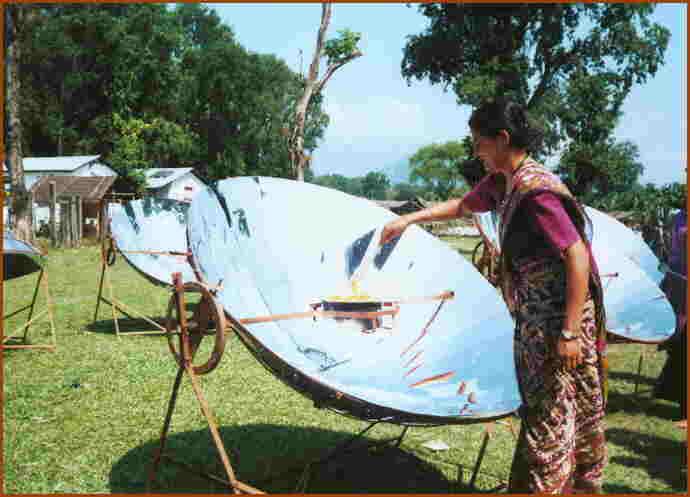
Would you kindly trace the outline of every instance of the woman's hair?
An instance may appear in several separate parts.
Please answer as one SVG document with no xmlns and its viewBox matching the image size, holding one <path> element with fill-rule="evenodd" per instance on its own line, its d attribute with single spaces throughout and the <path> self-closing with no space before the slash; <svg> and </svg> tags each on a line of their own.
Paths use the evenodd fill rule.
<svg viewBox="0 0 690 497">
<path fill-rule="evenodd" d="M 531 123 L 525 110 L 521 105 L 507 99 L 500 97 L 482 104 L 473 111 L 469 120 L 469 127 L 483 136 L 492 138 L 498 136 L 501 130 L 506 130 L 510 136 L 510 144 L 513 148 L 524 149 L 533 152 L 538 149 L 543 138 L 543 132 Z"/>
</svg>

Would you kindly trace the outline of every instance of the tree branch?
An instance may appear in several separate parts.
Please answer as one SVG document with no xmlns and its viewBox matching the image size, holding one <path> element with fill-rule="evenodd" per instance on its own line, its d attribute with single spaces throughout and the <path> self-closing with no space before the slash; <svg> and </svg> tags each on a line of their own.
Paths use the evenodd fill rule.
<svg viewBox="0 0 690 497">
<path fill-rule="evenodd" d="M 317 81 L 319 70 L 319 62 L 323 49 L 325 35 L 330 22 L 331 12 L 331 3 L 322 3 L 322 12 L 321 21 L 317 36 L 316 48 L 314 52 L 313 58 L 309 68 L 308 81 Z"/>
<path fill-rule="evenodd" d="M 362 51 L 356 50 L 356 51 L 336 63 L 331 64 L 327 69 L 322 79 L 317 83 L 315 87 L 314 92 L 318 94 L 336 70 L 343 66 L 349 62 L 363 55 Z"/>
</svg>

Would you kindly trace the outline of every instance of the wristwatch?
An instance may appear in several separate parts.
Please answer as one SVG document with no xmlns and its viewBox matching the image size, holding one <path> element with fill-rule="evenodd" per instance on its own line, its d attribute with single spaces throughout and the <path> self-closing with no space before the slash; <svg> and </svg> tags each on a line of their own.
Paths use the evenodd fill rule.
<svg viewBox="0 0 690 497">
<path fill-rule="evenodd" d="M 565 328 L 563 328 L 560 333 L 560 338 L 567 341 L 573 340 L 578 338 L 578 335 Z"/>
</svg>

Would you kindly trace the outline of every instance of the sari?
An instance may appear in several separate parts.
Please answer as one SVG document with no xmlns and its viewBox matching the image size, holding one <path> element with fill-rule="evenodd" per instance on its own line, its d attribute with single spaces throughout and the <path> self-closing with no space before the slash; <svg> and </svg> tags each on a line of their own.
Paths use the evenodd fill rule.
<svg viewBox="0 0 690 497">
<path fill-rule="evenodd" d="M 584 363 L 574 370 L 564 370 L 556 356 L 555 349 L 565 315 L 566 293 L 566 270 L 561 254 L 529 247 L 531 236 L 524 235 L 526 208 L 538 195 L 546 193 L 556 196 L 580 239 L 587 242 L 590 225 L 584 211 L 558 177 L 530 158 L 514 172 L 512 189 L 504 194 L 495 188 L 498 183 L 487 180 L 469 194 L 484 199 L 487 207 L 493 202 L 501 218 L 500 228 L 499 283 L 504 298 L 515 320 L 514 348 L 516 372 L 523 402 L 519 413 L 523 421 L 511 469 L 509 493 L 561 493 L 569 490 L 598 494 L 601 490 L 603 469 L 607 459 L 603 420 L 606 394 L 606 336 L 601 284 L 591 250 L 586 242 L 591 266 L 588 295 L 584 306 L 579 334 Z"/>
</svg>

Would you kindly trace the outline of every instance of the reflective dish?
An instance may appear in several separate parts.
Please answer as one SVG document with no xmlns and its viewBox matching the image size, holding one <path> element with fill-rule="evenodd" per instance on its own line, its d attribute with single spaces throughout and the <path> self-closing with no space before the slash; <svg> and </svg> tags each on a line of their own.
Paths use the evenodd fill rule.
<svg viewBox="0 0 690 497">
<path fill-rule="evenodd" d="M 321 405 L 364 419 L 411 424 L 438 424 L 475 422 L 504 416 L 515 411 L 520 403 L 512 351 L 513 322 L 497 291 L 457 252 L 416 226 L 409 228 L 399 240 L 376 249 L 370 258 L 364 256 L 378 240 L 375 236 L 364 236 L 397 216 L 372 202 L 311 184 L 273 178 L 244 177 L 225 180 L 197 194 L 188 212 L 188 236 L 194 260 L 203 281 L 218 289 L 217 297 L 229 315 L 238 319 L 303 312 L 313 303 L 348 294 L 352 276 L 362 264 L 372 264 L 359 283 L 362 295 L 376 295 L 376 302 L 401 301 L 396 317 L 373 330 L 365 330 L 353 320 L 320 318 L 271 321 L 236 327 L 239 336 L 253 354 L 278 377 Z M 455 298 L 443 301 L 412 299 L 454 290 Z"/>
<path fill-rule="evenodd" d="M 659 261 L 641 237 L 610 216 L 585 205 L 585 210 L 592 223 L 591 240 L 592 251 L 601 276 L 607 321 L 607 329 L 614 335 L 625 340 L 643 343 L 660 343 L 669 338 L 675 330 L 675 317 L 672 307 L 658 285 L 664 275 L 658 270 Z M 490 242 L 498 244 L 498 221 L 493 212 L 473 215 L 482 232 Z"/>
<path fill-rule="evenodd" d="M 596 243 L 605 242 L 610 250 L 622 255 L 641 268 L 654 283 L 658 285 L 663 278 L 663 273 L 659 270 L 660 262 L 654 253 L 641 236 L 623 224 L 612 217 L 587 205 L 585 211 L 592 221 L 597 239 Z"/>
<path fill-rule="evenodd" d="M 24 276 L 41 270 L 44 262 L 44 257 L 38 249 L 27 243 L 16 238 L 14 234 L 8 230 L 3 230 L 3 279 L 4 281 Z"/>
<path fill-rule="evenodd" d="M 181 272 L 183 281 L 197 281 L 187 256 L 188 248 L 186 237 L 186 216 L 190 204 L 174 200 L 147 197 L 122 204 L 110 204 L 108 211 L 111 235 L 118 250 L 129 264 L 155 284 L 160 285 L 172 285 L 171 275 L 175 272 Z"/>
</svg>

